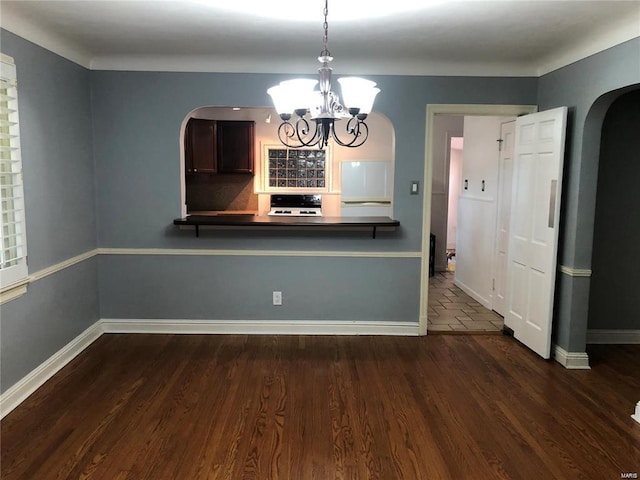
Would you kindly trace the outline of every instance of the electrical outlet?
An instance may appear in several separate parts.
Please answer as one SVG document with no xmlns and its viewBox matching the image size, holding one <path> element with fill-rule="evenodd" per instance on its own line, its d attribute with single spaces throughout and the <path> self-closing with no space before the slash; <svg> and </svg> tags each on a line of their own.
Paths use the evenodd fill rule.
<svg viewBox="0 0 640 480">
<path fill-rule="evenodd" d="M 278 305 L 276 306 L 282 305 L 282 292 L 278 291 L 273 291 L 273 305 Z"/>
</svg>

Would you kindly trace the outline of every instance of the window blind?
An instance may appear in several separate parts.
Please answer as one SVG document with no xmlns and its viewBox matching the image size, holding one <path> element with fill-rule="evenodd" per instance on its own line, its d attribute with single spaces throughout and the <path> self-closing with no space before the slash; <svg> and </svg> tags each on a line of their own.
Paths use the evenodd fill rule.
<svg viewBox="0 0 640 480">
<path fill-rule="evenodd" d="M 24 280 L 28 274 L 26 261 L 27 257 L 23 190 L 18 111 L 18 103 L 16 69 L 12 61 L 7 57 L 2 55 L 0 63 L 0 196 L 1 206 L 0 231 L 1 235 L 0 244 L 0 287 L 6 287 Z"/>
</svg>

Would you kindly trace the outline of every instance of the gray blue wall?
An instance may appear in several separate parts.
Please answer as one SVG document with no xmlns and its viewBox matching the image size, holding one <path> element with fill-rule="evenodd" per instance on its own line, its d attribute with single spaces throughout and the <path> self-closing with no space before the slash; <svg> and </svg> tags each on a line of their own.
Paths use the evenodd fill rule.
<svg viewBox="0 0 640 480">
<path fill-rule="evenodd" d="M 14 57 L 17 68 L 22 155 L 24 178 L 28 259 L 29 272 L 33 273 L 96 248 L 95 181 L 92 145 L 90 89 L 90 71 L 2 30 L 0 39 L 3 53 Z M 0 306 L 1 390 L 5 390 L 23 377 L 95 322 L 98 316 L 97 262 L 93 259 L 29 284 L 27 295 Z"/>
<path fill-rule="evenodd" d="M 589 307 L 589 329 L 640 329 L 640 231 L 640 196 L 637 191 L 640 184 L 640 88 L 635 91 L 621 96 L 609 108 L 603 124 L 599 166 L 592 265 L 593 274 L 591 285 Z"/>
<path fill-rule="evenodd" d="M 387 95 L 379 95 L 375 109 L 389 117 L 396 131 L 396 158 L 394 212 L 403 227 L 395 234 L 383 235 L 373 243 L 368 236 L 351 236 L 347 239 L 334 236 L 304 236 L 251 234 L 234 232 L 227 235 L 211 234 L 198 240 L 173 228 L 170 221 L 180 216 L 180 151 L 179 136 L 181 124 L 190 111 L 200 106 L 264 106 L 270 103 L 266 90 L 284 78 L 276 75 L 254 74 L 115 72 L 92 71 L 93 126 L 96 164 L 99 246 L 104 247 L 174 248 L 223 248 L 246 249 L 417 251 L 421 250 L 422 196 L 409 196 L 409 181 L 423 179 L 425 143 L 425 117 L 427 103 L 479 103 L 536 104 L 536 80 L 529 78 L 413 77 L 388 76 L 372 77 Z"/>
<path fill-rule="evenodd" d="M 410 258 L 379 258 L 307 257 L 217 256 L 207 257 L 189 256 L 110 255 L 100 257 L 101 289 L 101 315 L 105 318 L 239 320 L 337 320 L 394 322 L 399 321 L 417 321 L 419 296 L 420 262 Z M 273 290 L 283 291 L 283 306 L 272 306 Z"/>
<path fill-rule="evenodd" d="M 598 96 L 610 90 L 638 82 L 638 41 L 630 42 L 539 78 L 423 77 L 389 76 L 372 77 L 383 89 L 375 107 L 392 121 L 396 131 L 395 213 L 402 226 L 397 232 L 382 233 L 375 241 L 366 233 L 265 232 L 207 231 L 197 240 L 192 233 L 178 230 L 170 222 L 180 215 L 179 131 L 182 120 L 191 110 L 203 106 L 258 106 L 270 104 L 265 90 L 285 77 L 279 75 L 194 73 L 109 72 L 86 70 L 2 30 L 2 52 L 15 57 L 18 70 L 25 179 L 30 272 L 36 271 L 94 248 L 140 248 L 280 250 L 283 256 L 216 256 L 102 255 L 33 283 L 26 295 L 2 306 L 2 391 L 9 387 L 99 318 L 355 320 L 418 321 L 420 258 L 287 257 L 287 250 L 401 253 L 421 251 L 422 197 L 408 195 L 409 181 L 424 179 L 425 105 L 446 103 L 539 104 L 543 108 L 569 104 L 571 111 L 561 263 L 577 268 L 589 266 L 591 246 L 580 234 L 592 232 L 593 210 L 581 197 L 584 188 L 595 188 L 593 166 L 583 169 L 582 139 L 587 113 Z M 568 350 L 583 351 L 587 311 L 574 308 L 585 292 L 571 279 L 559 282 L 558 342 Z M 270 305 L 271 290 L 282 289 L 286 305 L 277 308 Z"/>
<path fill-rule="evenodd" d="M 390 118 L 396 131 L 396 152 L 394 212 L 402 227 L 396 232 L 379 234 L 374 241 L 369 233 L 334 233 L 241 231 L 205 232 L 198 239 L 190 232 L 177 230 L 170 222 L 180 215 L 180 126 L 191 110 L 203 106 L 268 106 L 267 88 L 283 79 L 277 75 L 123 72 L 93 72 L 92 84 L 94 139 L 96 166 L 99 245 L 103 247 L 274 250 L 288 251 L 417 252 L 421 250 L 422 196 L 409 196 L 409 180 L 422 180 L 424 170 L 426 105 L 430 103 L 480 103 L 535 104 L 537 80 L 529 78 L 372 77 L 388 95 L 380 95 L 375 108 Z M 419 322 L 420 258 L 289 257 L 281 257 L 202 256 L 197 259 L 105 255 L 100 258 L 101 312 L 102 318 L 198 318 L 213 319 L 375 320 Z M 273 290 L 283 291 L 284 304 L 281 308 L 270 305 Z"/>
</svg>

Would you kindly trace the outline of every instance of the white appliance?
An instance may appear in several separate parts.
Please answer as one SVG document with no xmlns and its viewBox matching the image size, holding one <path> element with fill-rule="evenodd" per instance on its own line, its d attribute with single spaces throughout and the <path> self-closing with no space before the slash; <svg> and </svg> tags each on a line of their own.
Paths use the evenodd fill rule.
<svg viewBox="0 0 640 480">
<path fill-rule="evenodd" d="M 341 216 L 377 216 L 392 217 L 393 162 L 388 161 L 346 161 L 341 163 Z"/>
<path fill-rule="evenodd" d="M 321 195 L 316 195 L 277 194 L 279 195 L 271 195 L 270 204 L 271 208 L 268 214 L 270 216 L 281 216 L 316 217 L 322 216 L 321 201 Z"/>
</svg>

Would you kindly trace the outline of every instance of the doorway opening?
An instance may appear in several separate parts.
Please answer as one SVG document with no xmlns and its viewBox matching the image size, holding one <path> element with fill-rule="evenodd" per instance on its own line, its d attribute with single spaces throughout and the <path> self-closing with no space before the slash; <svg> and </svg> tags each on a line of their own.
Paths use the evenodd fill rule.
<svg viewBox="0 0 640 480">
<path fill-rule="evenodd" d="M 464 136 L 456 136 L 450 138 L 448 166 L 448 200 L 445 247 L 445 252 L 447 261 L 445 270 L 448 272 L 455 272 L 456 260 L 457 236 L 458 202 L 459 197 L 461 193 L 462 184 Z"/>
<path fill-rule="evenodd" d="M 504 292 L 507 263 L 508 223 L 510 210 L 511 162 L 513 155 L 513 136 L 515 117 L 491 116 L 444 115 L 435 117 L 434 126 L 431 231 L 435 236 L 435 270 L 439 273 L 430 279 L 430 289 L 428 330 L 435 332 L 478 333 L 499 333 L 503 330 Z M 447 142 L 446 149 L 439 146 L 440 142 Z"/>
<path fill-rule="evenodd" d="M 640 211 L 640 198 L 637 194 L 637 183 L 640 178 L 640 166 L 636 160 L 640 145 L 637 130 L 640 123 L 640 88 L 623 94 L 613 101 L 609 106 L 602 122 L 598 168 L 593 244 L 591 265 L 592 273 L 589 296 L 587 343 L 640 343 L 640 318 L 637 313 L 640 302 L 637 295 L 640 275 L 637 265 L 640 257 L 637 246 L 640 241 L 640 226 L 630 213 Z"/>
<path fill-rule="evenodd" d="M 436 320 L 436 300 L 442 300 L 446 303 L 459 303 L 459 312 L 445 315 L 455 318 L 458 324 L 467 326 L 456 317 L 461 316 L 467 323 L 474 322 L 467 314 L 483 304 L 470 296 L 469 302 L 463 295 L 469 294 L 445 276 L 451 276 L 451 272 L 447 272 L 448 260 L 446 244 L 448 196 L 437 190 L 438 182 L 432 182 L 432 179 L 438 179 L 445 172 L 442 182 L 443 190 L 448 190 L 449 169 L 435 163 L 435 158 L 439 153 L 435 144 L 442 144 L 442 138 L 438 138 L 436 130 L 437 117 L 458 117 L 458 122 L 466 116 L 485 117 L 513 117 L 538 111 L 536 106 L 518 105 L 428 105 L 427 108 L 425 162 L 425 186 L 423 226 L 423 252 L 429 252 L 429 241 L 432 230 L 432 219 L 444 226 L 440 238 L 446 248 L 438 249 L 436 240 L 437 253 L 435 259 L 436 271 L 440 270 L 439 276 L 428 278 L 429 255 L 422 254 L 421 302 L 420 309 L 420 334 L 426 334 L 429 327 L 429 316 Z M 462 223 L 456 225 L 456 260 L 455 271 L 459 271 L 462 252 L 459 242 L 462 237 L 460 230 Z M 454 128 L 445 133 L 445 148 L 448 156 L 451 149 L 451 138 L 463 137 L 463 132 Z M 478 185 L 467 183 L 467 189 L 478 189 L 482 193 L 487 192 L 490 180 L 478 178 Z M 445 287 L 434 287 L 433 297 L 430 302 L 430 283 L 438 282 L 443 286 L 450 282 L 454 284 Z M 500 317 L 496 315 L 496 319 L 482 318 L 489 323 L 481 326 L 489 329 L 489 324 L 498 331 L 496 326 L 491 321 L 499 321 Z M 435 218 L 434 212 L 444 213 L 444 221 Z M 495 234 L 495 214 L 491 226 L 493 228 L 492 239 Z M 439 325 L 456 325 L 454 322 L 449 324 L 439 321 Z M 454 327 L 449 326 L 446 330 L 453 331 Z M 462 179 L 461 188 L 465 187 L 464 179 Z M 483 311 L 478 314 L 483 316 L 488 311 Z M 495 135 L 492 140 L 495 144 L 497 139 Z M 451 300 L 464 300 L 460 302 L 451 302 Z M 462 330 L 461 325 L 454 329 Z M 494 184 L 494 193 L 498 185 Z M 438 261 L 439 253 L 442 259 Z M 440 288 L 439 292 L 434 290 Z"/>
</svg>

